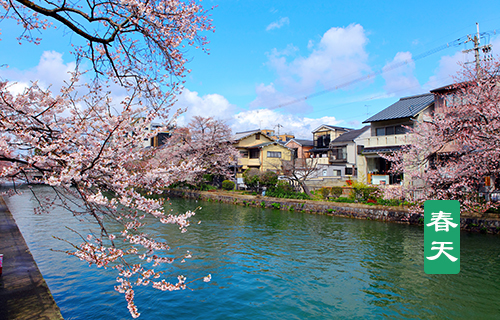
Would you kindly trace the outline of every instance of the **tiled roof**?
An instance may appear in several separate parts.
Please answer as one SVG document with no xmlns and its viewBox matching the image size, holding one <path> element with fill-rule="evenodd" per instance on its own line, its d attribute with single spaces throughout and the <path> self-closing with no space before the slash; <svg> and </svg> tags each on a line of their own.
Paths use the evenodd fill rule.
<svg viewBox="0 0 500 320">
<path fill-rule="evenodd" d="M 431 94 L 425 94 L 414 96 L 402 98 L 397 102 L 376 114 L 363 122 L 363 123 L 367 123 L 386 120 L 405 118 L 409 117 L 413 117 L 421 111 L 430 105 L 434 102 L 434 94 L 430 93 Z"/>
<path fill-rule="evenodd" d="M 334 130 L 352 130 L 352 128 L 341 127 L 332 125 L 321 124 L 323 125 L 320 125 L 319 127 L 312 131 L 313 133 L 320 129 L 322 127 L 327 127 Z"/>
<path fill-rule="evenodd" d="M 329 150 L 329 148 L 327 147 L 323 148 L 314 148 L 309 150 L 309 152 L 325 152 Z"/>
<path fill-rule="evenodd" d="M 293 138 L 295 139 L 292 139 L 286 142 L 288 143 L 288 142 L 293 140 L 294 141 L 299 144 L 303 146 L 313 146 L 314 144 L 315 143 L 311 140 L 303 139 L 299 139 Z"/>
<path fill-rule="evenodd" d="M 349 131 L 341 135 L 332 141 L 331 140 L 331 144 L 339 143 L 344 142 L 342 143 L 354 141 L 356 138 L 370 128 L 370 126 L 368 125 L 360 129 L 356 130 Z"/>
<path fill-rule="evenodd" d="M 244 132 L 239 132 L 235 133 L 231 139 L 234 141 L 237 141 L 254 133 L 260 132 L 261 131 L 257 129 L 257 130 L 246 131 Z"/>
</svg>

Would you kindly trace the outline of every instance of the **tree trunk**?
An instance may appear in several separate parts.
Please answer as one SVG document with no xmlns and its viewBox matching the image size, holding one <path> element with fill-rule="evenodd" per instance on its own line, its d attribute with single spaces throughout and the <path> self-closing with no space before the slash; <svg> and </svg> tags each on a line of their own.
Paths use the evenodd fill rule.
<svg viewBox="0 0 500 320">
<path fill-rule="evenodd" d="M 308 196 L 312 198 L 312 195 L 310 191 L 308 186 L 306 185 L 305 181 L 299 180 L 298 181 L 304 191 Z"/>
</svg>

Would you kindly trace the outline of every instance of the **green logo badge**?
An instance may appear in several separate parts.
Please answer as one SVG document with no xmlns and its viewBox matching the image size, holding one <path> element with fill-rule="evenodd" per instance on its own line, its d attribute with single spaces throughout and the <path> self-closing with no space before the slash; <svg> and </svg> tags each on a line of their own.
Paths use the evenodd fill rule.
<svg viewBox="0 0 500 320">
<path fill-rule="evenodd" d="M 458 200 L 427 200 L 424 204 L 424 270 L 426 274 L 458 274 L 460 270 L 460 204 Z"/>
</svg>

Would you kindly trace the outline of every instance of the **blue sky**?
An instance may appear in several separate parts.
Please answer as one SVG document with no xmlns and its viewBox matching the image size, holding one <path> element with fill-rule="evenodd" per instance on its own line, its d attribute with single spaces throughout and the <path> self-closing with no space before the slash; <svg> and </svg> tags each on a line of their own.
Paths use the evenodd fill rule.
<svg viewBox="0 0 500 320">
<path fill-rule="evenodd" d="M 473 57 L 460 52 L 472 44 L 451 47 L 419 59 L 413 59 L 419 55 L 475 32 L 478 21 L 481 32 L 489 32 L 489 37 L 482 40 L 493 44 L 493 54 L 500 54 L 500 39 L 493 30 L 500 32 L 500 2 L 494 1 L 427 1 L 413 2 L 391 1 L 357 1 L 343 2 L 318 0 L 313 2 L 290 0 L 286 1 L 219 0 L 201 2 L 206 7 L 217 6 L 211 13 L 216 32 L 207 33 L 211 55 L 190 48 L 186 55 L 191 61 L 187 67 L 193 71 L 187 76 L 186 88 L 177 105 L 189 109 L 177 122 L 184 125 L 193 115 L 211 116 L 228 121 L 235 132 L 259 128 L 275 129 L 281 124 L 280 132 L 292 133 L 301 138 L 312 138 L 311 131 L 323 124 L 359 128 L 364 120 L 405 96 L 427 92 L 431 89 L 454 82 L 451 76 L 459 69 L 458 62 L 472 61 Z M 0 77 L 21 83 L 38 80 L 47 85 L 51 82 L 56 88 L 65 73 L 73 67 L 73 57 L 69 54 L 71 42 L 78 40 L 63 28 L 48 32 L 39 46 L 24 43 L 20 47 L 15 39 L 20 29 L 11 22 L 3 21 L 0 25 L 0 66 Z M 391 64 L 406 61 L 405 65 L 337 90 L 328 90 L 353 80 L 388 69 Z M 286 103 L 297 99 L 301 100 L 292 104 Z M 327 93 L 313 96 L 326 89 Z"/>
</svg>

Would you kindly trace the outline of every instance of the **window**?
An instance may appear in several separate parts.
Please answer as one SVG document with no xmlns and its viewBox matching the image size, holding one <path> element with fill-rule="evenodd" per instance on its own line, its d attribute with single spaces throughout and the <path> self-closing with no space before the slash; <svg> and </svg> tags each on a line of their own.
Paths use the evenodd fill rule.
<svg viewBox="0 0 500 320">
<path fill-rule="evenodd" d="M 255 159 L 260 157 L 260 150 L 258 149 L 251 149 L 250 152 L 250 157 L 251 159 Z"/>
<path fill-rule="evenodd" d="M 408 131 L 401 125 L 396 125 L 398 126 L 389 126 L 380 128 L 376 128 L 376 136 L 392 135 L 397 134 L 404 134 Z"/>
<path fill-rule="evenodd" d="M 341 176 L 341 170 L 333 170 L 333 175 L 336 176 Z"/>
<path fill-rule="evenodd" d="M 243 158 L 248 158 L 249 154 L 248 150 L 240 150 L 240 157 Z"/>
<path fill-rule="evenodd" d="M 403 126 L 399 125 L 395 127 L 395 134 L 405 134 L 406 132 L 406 130 Z"/>
<path fill-rule="evenodd" d="M 315 143 L 315 147 L 321 148 L 325 148 L 329 147 L 330 139 L 330 135 L 328 134 L 324 134 L 326 135 L 321 135 L 316 138 Z"/>
<path fill-rule="evenodd" d="M 270 158 L 281 158 L 281 152 L 269 151 L 267 153 L 267 157 Z"/>
<path fill-rule="evenodd" d="M 347 150 L 346 146 L 341 146 L 343 147 L 333 147 L 331 151 L 331 159 L 334 160 L 346 160 L 347 156 Z"/>
<path fill-rule="evenodd" d="M 256 140 L 260 140 L 260 133 L 256 133 L 256 137 L 255 138 Z"/>
<path fill-rule="evenodd" d="M 345 175 L 353 175 L 353 168 L 345 168 Z"/>
<path fill-rule="evenodd" d="M 322 174 L 323 176 L 327 176 L 327 170 L 323 170 Z"/>
</svg>

